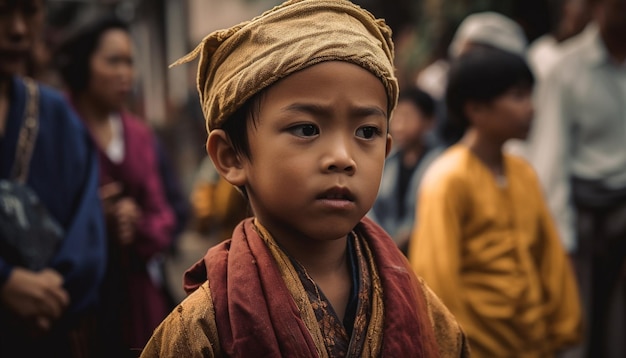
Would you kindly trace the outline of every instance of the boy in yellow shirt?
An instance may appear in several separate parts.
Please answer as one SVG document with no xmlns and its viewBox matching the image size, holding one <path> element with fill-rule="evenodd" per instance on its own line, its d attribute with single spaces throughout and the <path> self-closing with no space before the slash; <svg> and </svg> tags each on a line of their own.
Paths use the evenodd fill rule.
<svg viewBox="0 0 626 358">
<path fill-rule="evenodd" d="M 511 138 L 523 139 L 528 133 L 533 115 L 531 99 L 533 76 L 523 58 L 515 54 L 488 47 L 477 47 L 460 57 L 451 67 L 446 97 L 449 113 L 458 125 L 465 127 L 465 134 L 459 142 L 448 149 L 429 167 L 419 192 L 417 228 L 413 232 L 409 250 L 409 259 L 416 273 L 423 277 L 463 326 L 471 342 L 473 357 L 552 357 L 560 350 L 577 343 L 581 337 L 581 310 L 576 283 L 566 253 L 562 247 L 552 218 L 547 209 L 538 180 L 531 166 L 522 159 L 503 153 L 502 145 Z"/>
</svg>

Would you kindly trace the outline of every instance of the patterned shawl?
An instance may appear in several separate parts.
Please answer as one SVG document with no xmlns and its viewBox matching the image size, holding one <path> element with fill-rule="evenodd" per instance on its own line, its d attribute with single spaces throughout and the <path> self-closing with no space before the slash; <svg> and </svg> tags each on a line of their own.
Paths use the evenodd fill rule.
<svg viewBox="0 0 626 358">
<path fill-rule="evenodd" d="M 323 329 L 318 321 L 310 299 L 297 271 L 288 256 L 280 249 L 271 236 L 255 225 L 253 219 L 246 219 L 236 228 L 232 239 L 210 250 L 205 257 L 185 274 L 185 289 L 190 292 L 198 288 L 208 279 L 214 306 L 220 349 L 227 356 L 244 356 L 252 352 L 257 356 L 273 357 L 286 356 L 309 357 L 329 357 Z M 421 286 L 404 257 L 387 234 L 369 220 L 365 218 L 354 230 L 359 239 L 360 261 L 367 262 L 371 284 L 371 307 L 364 331 L 360 336 L 353 335 L 352 342 L 361 341 L 361 356 L 414 357 L 438 357 L 439 353 L 425 298 Z M 355 322 L 366 316 L 358 314 Z"/>
</svg>

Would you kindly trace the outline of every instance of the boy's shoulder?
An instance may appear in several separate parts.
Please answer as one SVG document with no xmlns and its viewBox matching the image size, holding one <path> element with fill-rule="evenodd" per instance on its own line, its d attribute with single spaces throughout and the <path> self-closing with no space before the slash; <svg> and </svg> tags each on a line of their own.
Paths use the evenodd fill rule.
<svg viewBox="0 0 626 358">
<path fill-rule="evenodd" d="M 190 323 L 197 320 L 203 316 L 205 320 L 215 316 L 214 307 L 211 292 L 209 281 L 207 280 L 197 289 L 186 297 L 176 308 L 173 312 L 179 313 L 182 318 Z"/>
<path fill-rule="evenodd" d="M 531 164 L 526 158 L 513 154 L 507 153 L 505 154 L 507 169 L 508 171 L 517 177 L 525 181 L 538 181 L 538 177 L 534 167 Z"/>
<path fill-rule="evenodd" d="M 204 357 L 209 357 L 219 356 L 220 348 L 214 308 L 209 282 L 207 281 L 181 302 L 163 321 L 155 330 L 151 338 L 142 351 L 141 357 L 155 357 L 194 356 L 201 351 Z"/>
</svg>

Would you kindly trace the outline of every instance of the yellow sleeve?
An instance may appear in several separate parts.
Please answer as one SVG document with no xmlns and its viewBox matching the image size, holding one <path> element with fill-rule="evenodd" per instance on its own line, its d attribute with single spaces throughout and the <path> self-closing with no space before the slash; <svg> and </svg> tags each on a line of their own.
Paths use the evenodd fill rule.
<svg viewBox="0 0 626 358">
<path fill-rule="evenodd" d="M 463 182 L 450 177 L 443 176 L 438 173 L 431 173 L 425 179 L 420 190 L 417 211 L 417 224 L 411 236 L 409 251 L 409 261 L 416 274 L 421 277 L 457 318 L 458 322 L 466 322 L 464 315 L 466 308 L 463 298 L 460 275 L 461 265 L 461 255 L 462 225 L 465 195 Z"/>
<path fill-rule="evenodd" d="M 205 282 L 202 286 L 188 297 L 174 309 L 156 329 L 140 355 L 141 358 L 162 357 L 211 357 L 220 356 L 220 349 L 213 305 L 208 282 Z"/>
<path fill-rule="evenodd" d="M 539 259 L 540 271 L 545 297 L 547 301 L 545 305 L 548 314 L 550 341 L 554 343 L 554 349 L 557 350 L 574 345 L 582 340 L 582 311 L 577 283 L 571 262 L 562 245 L 556 225 L 542 196 L 541 191 L 537 182 L 537 190 L 540 201 L 540 243 L 541 247 Z"/>
</svg>

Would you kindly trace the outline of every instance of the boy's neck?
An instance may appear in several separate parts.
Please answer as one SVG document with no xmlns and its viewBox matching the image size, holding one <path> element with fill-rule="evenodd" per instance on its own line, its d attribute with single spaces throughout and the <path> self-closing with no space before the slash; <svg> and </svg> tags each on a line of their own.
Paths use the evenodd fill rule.
<svg viewBox="0 0 626 358">
<path fill-rule="evenodd" d="M 483 135 L 474 129 L 469 129 L 461 140 L 461 143 L 468 147 L 489 169 L 494 175 L 499 176 L 504 175 L 504 169 L 502 149 L 504 143 L 487 138 Z"/>
<path fill-rule="evenodd" d="M 297 238 L 290 240 L 281 240 L 281 237 L 274 236 L 274 238 L 283 248 L 288 254 L 294 258 L 305 268 L 307 276 L 318 286 L 330 303 L 340 320 L 343 320 L 352 284 L 351 273 L 347 256 L 347 236 L 336 240 L 325 241 Z"/>
<path fill-rule="evenodd" d="M 288 242 L 275 238 L 285 250 L 301 264 L 302 264 L 313 279 L 329 276 L 345 271 L 347 267 L 347 258 L 346 254 L 347 246 L 347 238 L 329 241 L 303 240 L 295 246 L 293 241 Z"/>
</svg>

